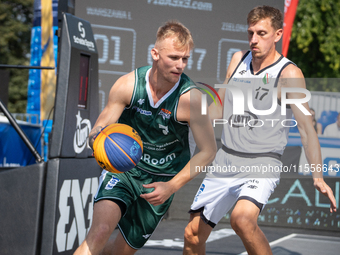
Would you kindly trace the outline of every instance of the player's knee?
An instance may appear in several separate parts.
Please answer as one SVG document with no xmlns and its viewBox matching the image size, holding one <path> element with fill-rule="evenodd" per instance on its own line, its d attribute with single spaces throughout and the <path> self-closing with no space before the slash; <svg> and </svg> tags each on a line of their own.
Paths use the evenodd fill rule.
<svg viewBox="0 0 340 255">
<path fill-rule="evenodd" d="M 200 244 L 199 243 L 198 228 L 196 228 L 189 223 L 185 229 L 184 236 L 184 237 L 186 244 L 195 246 L 196 245 Z"/>
<path fill-rule="evenodd" d="M 246 216 L 240 215 L 236 215 L 238 216 L 231 217 L 230 222 L 231 226 L 238 236 L 245 236 L 249 235 L 251 236 L 254 232 L 257 226 L 257 222 L 253 220 Z"/>
<path fill-rule="evenodd" d="M 94 228 L 93 233 L 94 231 L 94 238 L 96 243 L 99 242 L 99 243 L 103 241 L 103 240 L 107 240 L 110 236 L 112 232 L 112 230 L 108 224 L 102 223 L 103 224 L 99 224 Z"/>
</svg>

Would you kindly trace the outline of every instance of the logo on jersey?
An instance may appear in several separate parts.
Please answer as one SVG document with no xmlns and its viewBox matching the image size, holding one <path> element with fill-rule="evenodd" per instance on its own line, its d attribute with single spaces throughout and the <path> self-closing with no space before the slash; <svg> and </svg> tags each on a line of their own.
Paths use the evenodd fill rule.
<svg viewBox="0 0 340 255">
<path fill-rule="evenodd" d="M 162 108 L 159 113 L 158 115 L 161 115 L 163 118 L 163 120 L 168 119 L 170 119 L 171 113 L 172 112 L 166 109 Z"/>
<path fill-rule="evenodd" d="M 159 124 L 159 128 L 162 129 L 163 134 L 166 135 L 170 132 L 169 131 L 168 126 L 165 126 L 161 124 Z"/>
<path fill-rule="evenodd" d="M 249 80 L 245 79 L 233 78 L 233 81 L 236 82 L 245 83 L 249 84 L 252 82 Z"/>
<path fill-rule="evenodd" d="M 199 195 L 203 192 L 205 188 L 205 184 L 202 183 L 198 191 L 196 196 L 195 197 L 195 202 L 197 202 L 198 198 Z"/>
<path fill-rule="evenodd" d="M 111 190 L 120 180 L 117 178 L 113 176 L 109 182 L 107 184 L 105 188 L 105 190 Z"/>
<path fill-rule="evenodd" d="M 244 115 L 234 115 L 234 114 L 229 117 L 228 122 L 228 124 L 229 122 L 231 127 L 236 128 L 244 127 L 248 126 L 249 128 L 249 130 L 251 130 L 259 123 L 258 118 L 256 115 L 246 110 Z"/>
<path fill-rule="evenodd" d="M 246 187 L 252 189 L 256 189 L 259 187 L 255 184 L 259 184 L 259 181 L 255 179 L 251 180 L 250 180 L 245 183 L 250 184 Z"/>
<path fill-rule="evenodd" d="M 152 234 L 144 234 L 146 235 L 142 235 L 142 236 L 144 239 L 148 239 L 151 235 Z"/>
<path fill-rule="evenodd" d="M 137 101 L 140 106 L 145 102 L 145 99 L 140 99 Z"/>
<path fill-rule="evenodd" d="M 246 70 L 243 70 L 239 72 L 240 75 L 244 75 L 242 74 L 246 73 Z"/>
<path fill-rule="evenodd" d="M 150 111 L 144 110 L 136 106 L 132 106 L 134 107 L 132 109 L 139 113 L 143 115 L 150 116 L 152 115 L 152 112 Z"/>
<path fill-rule="evenodd" d="M 167 155 L 163 158 L 152 158 L 150 154 L 144 153 L 141 159 L 142 160 L 146 163 L 149 164 L 155 165 L 157 166 L 162 165 L 168 162 L 168 161 L 172 161 L 172 160 L 176 159 L 176 155 L 173 151 L 173 153 Z"/>
<path fill-rule="evenodd" d="M 271 75 L 267 73 L 266 73 L 262 80 L 265 85 L 269 83 L 270 81 L 269 80 L 274 77 L 271 76 L 273 75 Z"/>
<path fill-rule="evenodd" d="M 246 188 L 255 189 L 259 188 L 255 185 L 250 185 Z"/>
</svg>

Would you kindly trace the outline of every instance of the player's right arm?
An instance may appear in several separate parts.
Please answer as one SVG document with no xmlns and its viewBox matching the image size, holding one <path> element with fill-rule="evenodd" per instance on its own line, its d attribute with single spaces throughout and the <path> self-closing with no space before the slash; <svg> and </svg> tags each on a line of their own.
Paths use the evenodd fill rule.
<svg viewBox="0 0 340 255">
<path fill-rule="evenodd" d="M 217 103 L 217 105 L 213 103 L 209 106 L 209 115 L 211 120 L 218 119 L 222 119 L 223 117 L 223 109 L 225 93 L 225 88 L 220 88 L 218 91 L 219 97 L 221 98 L 222 104 Z M 244 51 L 235 52 L 231 60 L 227 69 L 226 80 L 225 78 L 224 84 L 228 84 L 230 78 L 237 67 L 243 56 L 247 51 L 248 50 L 244 50 Z M 216 101 L 219 102 L 219 101 L 216 97 Z"/>
<path fill-rule="evenodd" d="M 134 72 L 131 72 L 119 78 L 114 84 L 109 92 L 108 103 L 100 114 L 94 126 L 89 135 L 89 144 L 91 148 L 93 148 L 93 144 L 96 136 L 102 128 L 106 126 L 117 122 L 123 111 L 126 106 L 129 105 L 132 97 L 134 87 L 135 77 Z"/>
</svg>

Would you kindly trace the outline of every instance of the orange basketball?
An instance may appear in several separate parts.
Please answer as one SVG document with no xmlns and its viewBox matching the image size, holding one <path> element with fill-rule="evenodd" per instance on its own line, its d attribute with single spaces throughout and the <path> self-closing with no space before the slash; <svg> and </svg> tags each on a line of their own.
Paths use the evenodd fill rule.
<svg viewBox="0 0 340 255">
<path fill-rule="evenodd" d="M 111 172 L 116 173 L 120 173 L 128 171 L 132 169 L 140 160 L 142 156 L 143 148 L 143 144 L 141 139 L 139 135 L 136 130 L 129 126 L 124 124 L 116 123 L 107 126 L 101 130 L 95 139 L 93 146 L 94 152 L 94 156 L 98 164 L 104 169 Z"/>
</svg>

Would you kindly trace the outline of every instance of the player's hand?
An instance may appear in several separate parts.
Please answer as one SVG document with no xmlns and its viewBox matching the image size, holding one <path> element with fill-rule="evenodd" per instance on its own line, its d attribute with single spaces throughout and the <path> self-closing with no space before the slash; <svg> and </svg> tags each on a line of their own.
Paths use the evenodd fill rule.
<svg viewBox="0 0 340 255">
<path fill-rule="evenodd" d="M 327 185 L 323 179 L 324 178 L 315 178 L 314 181 L 314 185 L 316 189 L 324 195 L 328 197 L 330 201 L 330 212 L 336 212 L 337 208 L 336 207 L 336 201 L 334 196 L 333 193 L 332 189 Z"/>
<path fill-rule="evenodd" d="M 145 199 L 146 200 L 151 204 L 155 206 L 162 204 L 167 200 L 168 200 L 170 196 L 174 193 L 172 188 L 170 184 L 166 182 L 153 182 L 155 183 L 145 184 L 144 183 L 143 187 L 149 189 L 149 188 L 153 188 L 154 189 L 151 193 L 141 194 L 140 197 Z"/>
<path fill-rule="evenodd" d="M 97 127 L 92 129 L 88 137 L 89 141 L 89 145 L 93 151 L 93 145 L 94 141 L 99 134 L 102 129 L 102 127 L 100 126 Z"/>
</svg>

